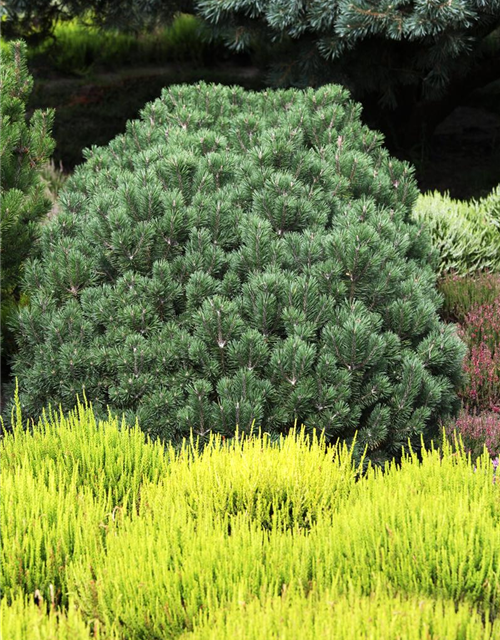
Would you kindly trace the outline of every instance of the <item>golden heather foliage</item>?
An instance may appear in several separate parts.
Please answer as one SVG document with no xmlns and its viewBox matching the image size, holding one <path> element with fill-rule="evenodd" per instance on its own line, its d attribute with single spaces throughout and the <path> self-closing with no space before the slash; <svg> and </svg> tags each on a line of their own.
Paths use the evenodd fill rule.
<svg viewBox="0 0 500 640">
<path fill-rule="evenodd" d="M 44 415 L 39 424 L 24 430 L 19 410 L 2 443 L 2 623 L 4 638 L 71 639 L 89 638 L 114 639 L 296 638 L 395 639 L 454 638 L 494 640 L 500 636 L 500 484 L 487 454 L 474 465 L 467 456 L 447 445 L 404 458 L 400 466 L 370 468 L 362 475 L 346 445 L 327 446 L 322 438 L 297 430 L 273 443 L 266 434 L 228 440 L 214 436 L 204 448 L 187 441 L 179 451 L 150 441 L 136 428 L 130 430 L 113 418 L 97 425 L 90 407 L 81 404 L 69 415 Z"/>
<path fill-rule="evenodd" d="M 18 593 L 9 605 L 6 598 L 2 599 L 1 606 L 2 639 L 11 640 L 87 640 L 91 637 L 97 640 L 118 640 L 119 636 L 114 633 L 112 629 L 107 629 L 104 634 L 100 633 L 100 628 L 99 624 L 85 622 L 77 608 L 72 603 L 65 612 L 52 609 L 48 612 L 44 606 L 35 604 L 32 599 Z"/>
<path fill-rule="evenodd" d="M 386 592 L 376 592 L 371 596 L 360 596 L 355 590 L 340 596 L 335 591 L 307 597 L 296 594 L 279 596 L 262 601 L 254 598 L 250 603 L 240 602 L 220 612 L 214 624 L 207 624 L 183 635 L 182 640 L 231 640 L 238 639 L 253 640 L 270 639 L 291 640 L 308 640 L 329 639 L 356 640 L 360 638 L 374 640 L 398 639 L 417 640 L 424 638 L 443 639 L 484 640 L 492 638 L 494 628 L 488 621 L 483 625 L 480 616 L 464 604 L 460 604 L 457 611 L 453 602 L 414 597 L 392 596 Z"/>
</svg>

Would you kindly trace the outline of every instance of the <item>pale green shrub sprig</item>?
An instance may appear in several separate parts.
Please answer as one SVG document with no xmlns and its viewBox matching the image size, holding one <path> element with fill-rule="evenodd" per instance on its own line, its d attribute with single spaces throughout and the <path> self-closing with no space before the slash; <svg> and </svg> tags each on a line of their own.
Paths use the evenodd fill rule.
<svg viewBox="0 0 500 640">
<path fill-rule="evenodd" d="M 255 433 L 255 437 L 247 438 L 238 434 L 230 441 L 225 441 L 219 436 L 214 436 L 209 446 L 200 451 L 197 447 L 183 447 L 168 471 L 168 477 L 162 481 L 163 487 L 158 495 L 167 496 L 173 491 L 180 491 L 189 507 L 196 513 L 210 510 L 219 515 L 245 513 L 264 528 L 298 526 L 307 528 L 313 525 L 321 514 L 329 512 L 340 501 L 349 495 L 354 485 L 353 481 L 363 464 L 363 459 L 358 466 L 353 462 L 352 449 L 343 444 L 335 448 L 327 447 L 324 438 L 314 434 L 306 435 L 304 430 L 295 430 L 293 438 L 282 436 L 272 445 L 268 434 Z M 303 455 L 304 449 L 308 450 L 308 456 Z"/>
<path fill-rule="evenodd" d="M 17 401 L 17 412 L 13 412 L 12 431 L 4 433 L 2 444 L 2 483 L 1 524 L 3 535 L 1 554 L 2 560 L 1 586 L 3 595 L 10 596 L 18 586 L 32 594 L 37 588 L 47 599 L 51 586 L 60 601 L 67 602 L 66 568 L 69 562 L 85 549 L 92 553 L 103 543 L 107 528 L 114 525 L 125 510 L 134 509 L 143 479 L 157 480 L 167 462 L 161 445 L 149 443 L 138 427 L 121 429 L 119 421 L 111 416 L 106 423 L 96 423 L 91 406 L 81 403 L 66 415 L 54 412 L 44 413 L 38 424 L 25 428 Z"/>
<path fill-rule="evenodd" d="M 489 196 L 478 201 L 465 202 L 451 199 L 448 195 L 437 192 L 420 195 L 413 211 L 414 218 L 423 224 L 430 234 L 433 246 L 439 254 L 439 269 L 442 274 L 451 273 L 466 275 L 485 270 L 500 272 L 500 185 Z"/>
<path fill-rule="evenodd" d="M 3 470 L 13 470 L 21 467 L 29 469 L 38 476 L 43 475 L 46 482 L 53 471 L 47 460 L 52 460 L 61 474 L 64 470 L 65 478 L 72 478 L 76 468 L 75 482 L 77 487 L 90 487 L 95 495 L 110 492 L 113 500 L 118 504 L 128 493 L 135 499 L 143 479 L 147 478 L 154 482 L 163 474 L 166 461 L 163 446 L 159 443 L 151 443 L 137 425 L 131 428 L 110 415 L 106 422 L 97 422 L 91 406 L 85 399 L 67 414 L 51 410 L 44 412 L 37 425 L 30 429 L 26 429 L 19 410 L 14 417 L 12 425 L 12 434 L 4 440 Z"/>
<path fill-rule="evenodd" d="M 90 488 L 79 486 L 77 465 L 70 478 L 64 468 L 58 468 L 53 460 L 48 459 L 44 464 L 43 472 L 39 476 L 26 465 L 18 467 L 15 471 L 3 470 L 1 524 L 3 535 L 1 554 L 2 560 L 1 590 L 7 597 L 20 587 L 27 593 L 33 594 L 37 589 L 46 599 L 53 588 L 58 601 L 66 602 L 66 574 L 68 563 L 83 552 L 95 553 L 104 540 L 105 530 L 116 507 L 110 493 L 103 488 L 98 494 Z M 121 506 L 127 506 L 125 497 Z"/>
<path fill-rule="evenodd" d="M 76 563 L 70 580 L 72 592 L 84 611 L 96 612 L 105 624 L 119 618 L 127 630 L 127 637 L 140 637 L 141 630 L 147 638 L 177 637 L 183 629 L 189 629 L 204 611 L 212 612 L 255 597 L 276 598 L 285 586 L 291 593 L 304 594 L 313 588 L 322 593 L 333 585 L 340 596 L 352 584 L 358 594 L 367 596 L 376 590 L 465 602 L 483 612 L 497 611 L 500 603 L 499 571 L 500 555 L 498 488 L 492 481 L 492 465 L 489 459 L 476 470 L 463 454 L 454 455 L 448 446 L 443 452 L 429 451 L 420 466 L 416 457 L 405 458 L 401 467 L 387 467 L 384 473 L 373 469 L 357 484 L 352 477 L 350 490 L 331 502 L 330 510 L 317 512 L 315 525 L 310 529 L 296 522 L 291 528 L 286 526 L 290 503 L 270 495 L 254 510 L 224 512 L 214 499 L 186 500 L 188 493 L 176 477 L 178 460 L 172 461 L 171 475 L 161 484 L 143 486 L 139 516 L 124 522 L 119 535 L 108 540 L 106 551 L 92 561 L 95 583 L 86 558 Z M 254 440 L 239 452 L 230 444 L 248 495 L 266 487 L 266 458 L 276 455 L 272 446 Z M 191 472 L 199 478 L 199 491 L 218 496 L 225 505 L 228 497 L 221 490 L 223 471 L 214 460 L 228 455 L 223 444 L 214 452 L 211 446 L 192 457 Z M 288 439 L 288 453 L 280 458 L 286 467 L 290 450 L 296 449 L 307 459 L 309 447 L 294 435 Z M 314 472 L 306 463 L 301 472 L 308 478 L 324 473 L 319 465 Z M 275 516 L 263 528 L 259 515 L 273 511 Z M 256 450 L 261 453 L 261 464 L 252 464 Z"/>
</svg>

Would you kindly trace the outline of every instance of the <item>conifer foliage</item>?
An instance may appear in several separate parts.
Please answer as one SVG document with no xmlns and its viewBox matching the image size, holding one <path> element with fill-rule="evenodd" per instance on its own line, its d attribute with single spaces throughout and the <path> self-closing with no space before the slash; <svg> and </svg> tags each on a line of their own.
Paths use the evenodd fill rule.
<svg viewBox="0 0 500 640">
<path fill-rule="evenodd" d="M 230 437 L 237 425 L 246 432 L 254 422 L 271 433 L 284 432 L 296 422 L 325 430 L 327 438 L 350 440 L 357 429 L 359 447 L 368 446 L 370 459 L 382 461 L 400 451 L 410 438 L 418 447 L 421 435 L 430 436 L 437 421 L 455 410 L 464 347 L 452 328 L 440 324 L 430 243 L 410 216 L 418 192 L 409 166 L 391 158 L 381 145 L 381 136 L 360 124 L 360 108 L 340 86 L 329 86 L 316 91 L 283 90 L 254 93 L 235 88 L 201 84 L 170 88 L 107 147 L 90 149 L 61 197 L 61 213 L 44 228 L 40 256 L 27 267 L 26 286 L 32 304 L 18 314 L 19 355 L 15 364 L 24 410 L 35 416 L 47 399 L 70 408 L 83 386 L 95 409 L 126 413 L 152 435 L 175 440 L 193 430 L 202 437 L 214 430 Z"/>
<path fill-rule="evenodd" d="M 253 0 L 197 0 L 196 9 L 217 34 L 223 35 L 231 49 L 243 50 L 251 46 L 259 35 L 276 42 L 288 40 L 295 43 L 295 55 L 281 66 L 281 72 L 276 79 L 285 84 L 304 81 L 317 84 L 328 71 L 328 62 L 340 63 L 335 72 L 357 85 L 364 83 L 365 89 L 378 88 L 387 103 L 395 101 L 394 86 L 421 82 L 424 93 L 439 93 L 462 68 L 462 76 L 477 56 L 488 62 L 491 55 L 498 61 L 498 30 L 500 26 L 500 1 L 495 0 L 376 0 L 262 0 L 257 3 Z"/>
<path fill-rule="evenodd" d="M 26 65 L 26 45 L 20 41 L 11 44 L 8 50 L 1 53 L 0 99 L 1 135 L 0 163 L 1 167 L 1 251 L 2 281 L 1 285 L 2 323 L 2 358 L 9 353 L 12 340 L 9 335 L 7 324 L 13 309 L 19 301 L 19 287 L 23 264 L 38 233 L 38 222 L 49 211 L 50 203 L 45 196 L 38 172 L 40 168 L 49 158 L 54 148 L 54 142 L 50 135 L 53 117 L 52 111 L 36 111 L 29 122 L 26 121 L 26 104 L 31 92 L 33 82 Z"/>
<path fill-rule="evenodd" d="M 338 82 L 350 89 L 356 99 L 362 100 L 372 121 L 382 128 L 395 148 L 410 149 L 432 134 L 436 127 L 473 91 L 497 80 L 500 61 L 500 0 L 258 0 L 196 0 L 196 11 L 210 27 L 215 37 L 221 37 L 232 50 L 269 50 L 270 78 L 274 86 L 318 86 L 328 82 Z"/>
</svg>

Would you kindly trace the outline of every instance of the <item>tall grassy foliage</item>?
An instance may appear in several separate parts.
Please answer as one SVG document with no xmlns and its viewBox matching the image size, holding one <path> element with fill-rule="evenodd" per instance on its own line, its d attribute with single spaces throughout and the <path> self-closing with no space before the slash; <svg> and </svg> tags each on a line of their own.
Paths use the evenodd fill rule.
<svg viewBox="0 0 500 640">
<path fill-rule="evenodd" d="M 469 349 L 464 362 L 467 383 L 460 392 L 465 405 L 477 411 L 492 410 L 495 414 L 500 414 L 500 274 L 484 273 L 466 277 L 448 276 L 443 279 L 441 287 L 446 299 L 445 309 L 448 315 L 459 323 L 459 333 Z M 500 415 L 497 415 L 498 429 L 500 434 Z"/>
<path fill-rule="evenodd" d="M 93 622 L 85 622 L 80 612 L 73 603 L 66 612 L 52 607 L 47 611 L 44 605 L 37 605 L 31 597 L 18 593 L 9 605 L 6 598 L 2 599 L 0 606 L 2 637 L 9 640 L 86 640 L 91 639 L 96 640 L 118 640 L 120 636 L 112 629 L 108 629 L 101 631 L 102 627 Z"/>
<path fill-rule="evenodd" d="M 469 458 L 447 445 L 424 452 L 420 463 L 414 455 L 404 457 L 400 467 L 387 465 L 385 470 L 369 468 L 361 478 L 350 449 L 343 445 L 327 446 L 323 439 L 297 431 L 272 443 L 267 436 L 226 440 L 216 436 L 202 450 L 192 441 L 177 450 L 150 443 L 138 429 L 126 430 L 114 418 L 96 425 L 91 408 L 81 404 L 69 415 L 44 416 L 37 425 L 25 431 L 19 409 L 2 442 L 3 475 L 2 508 L 2 622 L 4 637 L 133 639 L 188 638 L 409 638 L 448 637 L 494 639 L 500 631 L 500 485 L 486 453 L 474 466 Z"/>
<path fill-rule="evenodd" d="M 493 626 L 487 622 L 483 627 L 480 616 L 463 603 L 456 607 L 452 602 L 418 597 L 387 596 L 376 593 L 371 596 L 361 596 L 354 590 L 340 596 L 333 590 L 322 594 L 279 596 L 262 601 L 255 599 L 248 603 L 240 602 L 221 612 L 216 618 L 214 624 L 206 624 L 183 636 L 187 640 L 259 640 L 266 639 L 297 640 L 339 639 L 346 640 L 371 639 L 375 640 L 388 639 L 420 640 L 424 638 L 481 640 L 492 639 Z"/>
<path fill-rule="evenodd" d="M 439 289 L 444 296 L 442 312 L 447 320 L 463 324 L 466 320 L 467 316 L 474 308 L 478 308 L 484 305 L 491 305 L 500 299 L 500 274 L 485 272 L 479 272 L 467 277 L 461 277 L 456 274 L 447 274 L 440 280 Z"/>
</svg>

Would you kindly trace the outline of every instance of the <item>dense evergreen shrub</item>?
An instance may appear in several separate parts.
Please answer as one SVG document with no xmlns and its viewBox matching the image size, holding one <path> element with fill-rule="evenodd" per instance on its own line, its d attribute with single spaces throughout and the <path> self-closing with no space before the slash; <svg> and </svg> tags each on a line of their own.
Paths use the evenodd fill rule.
<svg viewBox="0 0 500 640">
<path fill-rule="evenodd" d="M 2 141 L 0 151 L 1 180 L 0 185 L 1 213 L 1 265 L 2 269 L 1 284 L 1 343 L 2 358 L 7 358 L 14 344 L 8 329 L 9 319 L 20 299 L 19 286 L 24 261 L 39 232 L 38 222 L 50 210 L 50 201 L 46 198 L 43 185 L 40 180 L 40 169 L 53 152 L 54 143 L 50 135 L 53 116 L 53 111 L 36 111 L 28 122 L 26 118 L 26 106 L 32 87 L 33 82 L 26 65 L 26 45 L 20 41 L 2 49 L 0 60 L 1 73 L 0 80 L 0 125 Z"/>
<path fill-rule="evenodd" d="M 70 408 L 83 385 L 98 411 L 108 406 L 135 419 L 151 434 L 173 439 L 188 434 L 191 427 L 202 436 L 214 429 L 231 436 L 237 423 L 245 431 L 255 422 L 274 434 L 287 429 L 296 421 L 325 430 L 328 438 L 351 438 L 359 428 L 359 445 L 367 445 L 373 460 L 384 460 L 411 440 L 418 445 L 422 433 L 429 437 L 438 418 L 454 412 L 464 349 L 453 328 L 442 325 L 437 314 L 439 303 L 429 242 L 410 216 L 418 192 L 409 166 L 391 158 L 381 145 L 381 136 L 360 124 L 360 107 L 337 85 L 318 90 L 251 93 L 241 89 L 202 85 L 170 88 L 106 148 L 90 150 L 85 166 L 78 168 L 60 199 L 61 213 L 44 228 L 40 256 L 27 267 L 26 286 L 32 305 L 19 314 L 18 330 L 20 353 L 15 363 L 24 409 L 33 416 L 48 400 Z"/>
</svg>

